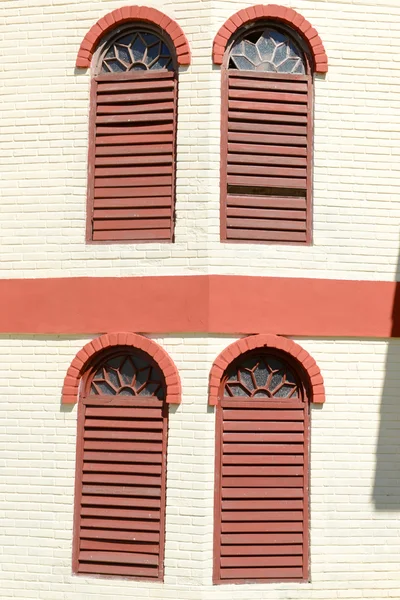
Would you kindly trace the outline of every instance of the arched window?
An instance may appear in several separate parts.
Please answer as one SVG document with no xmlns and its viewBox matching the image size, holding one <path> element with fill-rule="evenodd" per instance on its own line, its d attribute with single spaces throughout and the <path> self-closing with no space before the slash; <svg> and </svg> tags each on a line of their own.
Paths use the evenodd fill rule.
<svg viewBox="0 0 400 600">
<path fill-rule="evenodd" d="M 136 22 L 119 26 L 101 40 L 93 59 L 93 70 L 91 98 L 89 157 L 89 178 L 87 228 L 87 240 L 100 242 L 131 242 L 172 241 L 174 228 L 175 162 L 176 117 L 177 105 L 177 59 L 174 44 L 161 28 L 145 23 Z"/>
<path fill-rule="evenodd" d="M 80 574 L 112 575 L 157 580 L 163 580 L 167 436 L 168 410 L 165 402 L 166 386 L 164 375 L 152 358 L 144 352 L 122 347 L 117 347 L 111 351 L 103 352 L 86 372 L 82 381 L 78 412 L 73 568 L 74 572 Z"/>
<path fill-rule="evenodd" d="M 214 583 L 232 583 L 280 581 L 306 581 L 308 577 L 308 544 L 309 406 L 306 386 L 298 366 L 288 354 L 276 349 L 261 348 L 242 354 L 227 368 L 222 376 L 216 412 L 216 449 L 214 539 Z"/>
<path fill-rule="evenodd" d="M 228 43 L 223 57 L 222 80 L 221 217 L 221 240 L 234 242 L 310 244 L 311 240 L 311 226 L 313 82 L 313 63 L 308 49 L 297 32 L 281 22 L 262 19 L 240 28 Z"/>
</svg>

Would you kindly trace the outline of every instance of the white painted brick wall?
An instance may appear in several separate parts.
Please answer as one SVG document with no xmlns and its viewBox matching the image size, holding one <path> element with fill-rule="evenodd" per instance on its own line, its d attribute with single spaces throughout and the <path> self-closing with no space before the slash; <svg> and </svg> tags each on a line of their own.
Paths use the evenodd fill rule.
<svg viewBox="0 0 400 600">
<path fill-rule="evenodd" d="M 400 580 L 398 559 L 400 552 L 400 409 L 398 398 L 400 379 L 400 342 L 318 339 L 296 340 L 314 356 L 322 370 L 327 386 L 327 400 L 323 408 L 312 408 L 311 489 L 311 584 L 212 586 L 212 530 L 214 458 L 214 409 L 207 408 L 207 378 L 213 360 L 233 339 L 221 336 L 188 336 L 155 338 L 169 353 L 179 369 L 183 388 L 182 406 L 170 408 L 169 430 L 165 576 L 165 584 L 71 576 L 71 557 L 76 430 L 76 407 L 60 407 L 61 388 L 65 373 L 74 355 L 90 339 L 74 337 L 4 336 L 0 337 L 0 520 L 0 600 L 113 600 L 121 598 L 192 600 L 305 600 L 373 598 L 399 598 Z"/>
<path fill-rule="evenodd" d="M 148 2 L 177 20 L 188 37 L 193 55 L 192 65 L 180 71 L 176 244 L 86 245 L 84 240 L 85 225 L 89 73 L 73 69 L 78 47 L 88 29 L 106 13 L 125 4 L 120 0 L 2 0 L 0 7 L 0 42 L 2 90 L 0 144 L 1 195 L 0 244 L 1 254 L 0 277 L 89 276 L 211 273 L 379 279 L 392 280 L 398 276 L 400 156 L 400 89 L 399 85 L 400 7 L 397 0 L 345 0 L 334 2 L 323 0 L 289 0 L 285 3 L 302 13 L 318 29 L 329 56 L 329 72 L 326 79 L 316 78 L 315 93 L 314 246 L 308 247 L 219 243 L 219 195 L 220 71 L 211 64 L 212 37 L 229 16 L 252 2 L 184 0 Z"/>
</svg>

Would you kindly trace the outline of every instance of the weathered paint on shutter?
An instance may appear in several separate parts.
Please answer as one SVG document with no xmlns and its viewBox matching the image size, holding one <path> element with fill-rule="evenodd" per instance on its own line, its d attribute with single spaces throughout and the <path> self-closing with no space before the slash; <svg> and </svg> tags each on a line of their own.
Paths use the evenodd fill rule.
<svg viewBox="0 0 400 600">
<path fill-rule="evenodd" d="M 175 72 L 166 71 L 149 71 L 139 75 L 136 71 L 128 74 L 98 76 L 93 79 L 89 160 L 88 239 L 95 241 L 171 241 L 173 237 L 175 170 L 175 148 L 177 81 Z"/>
<path fill-rule="evenodd" d="M 308 579 L 308 404 L 299 398 L 295 399 L 252 400 L 247 398 L 233 398 L 223 397 L 217 409 L 217 417 L 214 562 L 214 583 L 243 583 L 247 581 L 303 581 Z"/>
<path fill-rule="evenodd" d="M 82 399 L 79 409 L 78 422 L 77 472 L 75 498 L 75 519 L 73 569 L 77 574 L 115 575 L 156 580 L 163 580 L 164 533 L 165 525 L 165 490 L 167 427 L 167 407 L 163 401 L 153 396 L 96 396 L 92 395 Z"/>
<path fill-rule="evenodd" d="M 311 76 L 230 70 L 223 73 L 227 108 L 223 113 L 222 158 L 221 180 L 222 194 L 221 226 L 223 240 L 241 242 L 258 242 L 309 243 L 311 239 L 311 165 L 312 159 Z"/>
</svg>

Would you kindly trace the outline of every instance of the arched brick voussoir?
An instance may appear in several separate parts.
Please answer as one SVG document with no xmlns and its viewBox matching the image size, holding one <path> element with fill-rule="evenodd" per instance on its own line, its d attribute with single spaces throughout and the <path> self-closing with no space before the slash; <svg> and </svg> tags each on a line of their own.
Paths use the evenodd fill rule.
<svg viewBox="0 0 400 600">
<path fill-rule="evenodd" d="M 328 72 L 328 59 L 322 42 L 315 28 L 312 27 L 311 23 L 294 10 L 290 8 L 272 4 L 267 5 L 258 5 L 245 9 L 239 11 L 228 19 L 220 29 L 214 38 L 213 49 L 213 60 L 214 64 L 222 64 L 223 60 L 223 56 L 229 40 L 236 31 L 243 26 L 264 19 L 272 19 L 286 24 L 298 32 L 303 38 L 308 45 L 310 51 L 313 58 L 314 65 L 314 72 L 322 74 Z"/>
<path fill-rule="evenodd" d="M 155 342 L 143 336 L 129 332 L 119 332 L 115 333 L 105 334 L 96 338 L 84 346 L 76 355 L 72 361 L 65 377 L 62 393 L 62 404 L 75 404 L 78 400 L 79 386 L 80 380 L 86 369 L 96 355 L 108 348 L 112 348 L 116 346 L 124 346 L 141 350 L 146 353 L 157 363 L 164 375 L 166 384 L 166 402 L 173 404 L 180 404 L 181 400 L 181 386 L 179 373 L 174 363 L 166 351 Z"/>
<path fill-rule="evenodd" d="M 221 379 L 228 366 L 237 358 L 246 352 L 260 348 L 269 348 L 279 350 L 288 354 L 297 362 L 304 372 L 307 377 L 310 388 L 310 402 L 322 405 L 325 401 L 325 391 L 322 374 L 316 362 L 307 351 L 298 344 L 287 338 L 271 334 L 259 334 L 249 336 L 236 341 L 223 350 L 220 355 L 216 358 L 211 369 L 209 379 L 209 405 L 214 406 L 218 405 L 218 396 Z"/>
<path fill-rule="evenodd" d="M 191 61 L 191 56 L 189 44 L 183 31 L 179 25 L 173 20 L 163 13 L 151 7 L 137 6 L 127 6 L 113 11 L 107 14 L 96 23 L 92 27 L 85 36 L 80 46 L 76 61 L 76 67 L 81 68 L 89 68 L 93 54 L 96 49 L 101 38 L 112 29 L 124 23 L 137 21 L 146 22 L 161 27 L 170 37 L 174 45 L 176 53 L 178 65 L 189 65 Z"/>
</svg>

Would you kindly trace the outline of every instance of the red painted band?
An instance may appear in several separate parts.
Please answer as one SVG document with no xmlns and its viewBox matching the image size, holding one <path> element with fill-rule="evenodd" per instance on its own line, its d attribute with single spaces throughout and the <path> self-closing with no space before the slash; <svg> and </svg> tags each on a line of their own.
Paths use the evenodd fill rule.
<svg viewBox="0 0 400 600">
<path fill-rule="evenodd" d="M 324 336 L 393 337 L 400 336 L 400 324 L 395 316 L 400 313 L 400 283 L 390 282 L 210 275 L 193 276 L 104 278 L 21 279 L 0 280 L 0 333 L 51 334 L 89 334 L 118 331 L 163 333 L 185 332 L 245 334 L 262 332 L 293 336 Z"/>
<path fill-rule="evenodd" d="M 94 24 L 83 40 L 80 46 L 76 61 L 76 67 L 81 68 L 89 68 L 93 54 L 101 38 L 109 31 L 124 23 L 137 21 L 146 22 L 161 27 L 169 36 L 174 45 L 177 58 L 178 65 L 189 65 L 191 60 L 190 49 L 188 42 L 181 27 L 173 20 L 163 13 L 151 7 L 139 6 L 127 6 L 113 11 L 107 14 Z"/>
<path fill-rule="evenodd" d="M 306 42 L 313 58 L 315 73 L 326 73 L 328 70 L 328 59 L 322 41 L 317 32 L 308 21 L 293 9 L 273 4 L 268 5 L 256 5 L 239 11 L 227 20 L 215 36 L 213 46 L 213 60 L 214 64 L 222 64 L 225 50 L 229 40 L 236 31 L 246 25 L 257 21 L 266 19 L 273 20 L 287 24 L 300 34 Z"/>
</svg>

